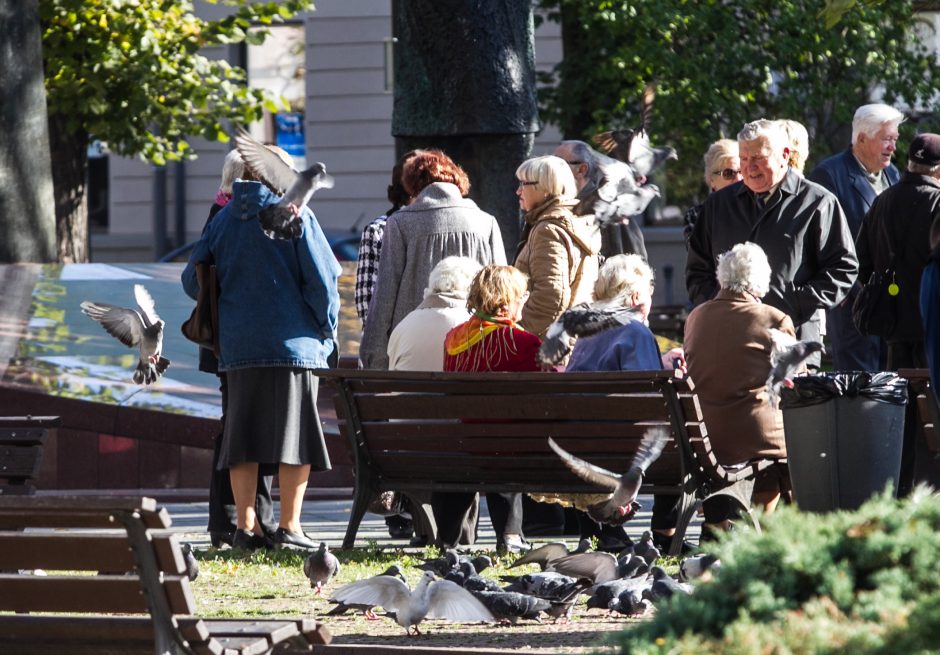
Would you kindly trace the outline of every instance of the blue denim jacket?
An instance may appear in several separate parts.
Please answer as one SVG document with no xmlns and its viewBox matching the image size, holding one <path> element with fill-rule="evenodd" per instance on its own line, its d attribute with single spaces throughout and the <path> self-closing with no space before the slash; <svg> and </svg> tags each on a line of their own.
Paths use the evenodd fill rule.
<svg viewBox="0 0 940 655">
<path fill-rule="evenodd" d="M 198 289 L 194 264 L 203 261 L 215 262 L 219 284 L 220 371 L 252 367 L 283 367 L 314 368 L 325 367 L 337 347 L 335 338 L 339 306 L 337 279 L 341 269 L 314 215 L 305 207 L 302 214 L 303 228 L 301 236 L 293 240 L 273 240 L 265 236 L 256 218 L 261 208 L 278 203 L 279 197 L 259 182 L 236 182 L 233 187 L 233 197 L 206 227 L 181 276 L 184 291 L 195 299 Z"/>
</svg>

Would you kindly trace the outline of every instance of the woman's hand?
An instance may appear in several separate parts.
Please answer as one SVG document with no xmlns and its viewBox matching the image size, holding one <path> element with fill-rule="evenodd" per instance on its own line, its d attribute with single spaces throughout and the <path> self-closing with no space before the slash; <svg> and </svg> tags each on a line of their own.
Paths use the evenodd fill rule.
<svg viewBox="0 0 940 655">
<path fill-rule="evenodd" d="M 680 373 L 682 378 L 683 377 L 688 374 L 684 352 L 681 347 L 676 347 L 663 354 L 661 360 L 664 369 L 674 369 Z"/>
</svg>

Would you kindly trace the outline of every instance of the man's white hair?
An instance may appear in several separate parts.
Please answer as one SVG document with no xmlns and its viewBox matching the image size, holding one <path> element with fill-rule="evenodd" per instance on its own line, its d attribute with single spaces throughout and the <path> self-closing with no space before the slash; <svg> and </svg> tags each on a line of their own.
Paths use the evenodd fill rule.
<svg viewBox="0 0 940 655">
<path fill-rule="evenodd" d="M 771 147 L 774 151 L 784 148 L 789 148 L 788 138 L 785 130 L 779 122 L 762 118 L 745 123 L 737 136 L 738 142 L 751 142 L 763 137 L 767 139 Z"/>
<path fill-rule="evenodd" d="M 717 276 L 720 287 L 724 290 L 750 293 L 759 298 L 763 297 L 769 290 L 771 270 L 766 254 L 760 246 L 751 242 L 738 243 L 730 250 L 718 256 Z"/>
<path fill-rule="evenodd" d="M 883 124 L 887 123 L 896 127 L 905 120 L 904 114 L 889 105 L 878 103 L 860 106 L 856 111 L 852 123 L 852 145 L 856 144 L 859 134 L 864 134 L 868 137 L 874 137 L 881 128 Z"/>
<path fill-rule="evenodd" d="M 436 294 L 448 294 L 460 298 L 466 298 L 473 278 L 482 267 L 480 263 L 474 259 L 460 256 L 451 256 L 443 259 L 433 268 L 429 276 L 428 286 L 423 293 L 425 297 Z"/>
</svg>

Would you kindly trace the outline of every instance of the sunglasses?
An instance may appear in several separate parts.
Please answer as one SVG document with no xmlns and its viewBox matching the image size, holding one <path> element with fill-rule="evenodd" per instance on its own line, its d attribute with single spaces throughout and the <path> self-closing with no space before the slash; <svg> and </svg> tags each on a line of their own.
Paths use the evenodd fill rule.
<svg viewBox="0 0 940 655">
<path fill-rule="evenodd" d="M 534 186 L 538 184 L 538 182 L 534 181 L 519 181 L 519 187 L 530 186 Z"/>
<path fill-rule="evenodd" d="M 719 176 L 726 180 L 731 180 L 736 178 L 740 174 L 739 170 L 728 168 L 726 168 L 721 170 L 713 171 L 712 175 Z"/>
</svg>

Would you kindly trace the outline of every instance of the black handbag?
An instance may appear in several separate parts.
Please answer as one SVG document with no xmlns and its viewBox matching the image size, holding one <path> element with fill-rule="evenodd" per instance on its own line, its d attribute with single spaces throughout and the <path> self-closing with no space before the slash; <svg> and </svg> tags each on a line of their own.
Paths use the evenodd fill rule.
<svg viewBox="0 0 940 655">
<path fill-rule="evenodd" d="M 218 287 L 215 265 L 204 262 L 200 262 L 195 265 L 197 280 L 199 287 L 196 303 L 191 315 L 181 326 L 181 332 L 186 338 L 202 347 L 212 350 L 217 358 L 219 354 L 218 309 Z"/>
<path fill-rule="evenodd" d="M 873 271 L 869 279 L 859 290 L 852 307 L 852 320 L 859 333 L 865 336 L 875 336 L 886 338 L 893 336 L 897 321 L 897 300 L 899 288 L 896 282 L 896 264 L 897 258 L 892 245 L 891 236 L 886 224 L 882 222 L 885 243 L 890 254 L 889 265 L 882 271 Z"/>
</svg>

